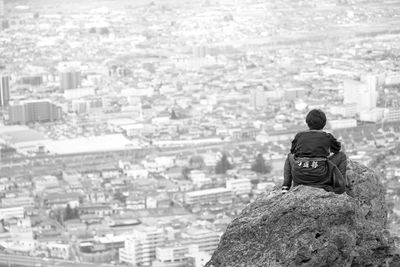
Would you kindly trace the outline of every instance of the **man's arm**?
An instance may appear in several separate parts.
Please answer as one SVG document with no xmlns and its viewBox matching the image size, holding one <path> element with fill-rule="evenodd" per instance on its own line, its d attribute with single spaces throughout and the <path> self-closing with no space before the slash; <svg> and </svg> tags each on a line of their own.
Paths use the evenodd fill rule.
<svg viewBox="0 0 400 267">
<path fill-rule="evenodd" d="M 336 153 L 340 151 L 341 147 L 341 143 L 338 141 L 337 140 L 333 135 L 329 133 L 328 136 L 329 134 L 330 144 L 330 148 L 331 152 L 335 154 Z"/>
<path fill-rule="evenodd" d="M 292 141 L 290 152 L 292 154 L 296 153 L 295 152 L 296 147 L 298 138 L 299 133 L 298 135 L 297 133 Z"/>
<path fill-rule="evenodd" d="M 290 159 L 292 159 L 295 152 L 296 147 L 299 133 L 298 135 L 297 133 L 292 142 L 290 150 L 290 154 L 287 157 L 285 161 L 284 168 L 284 179 L 282 187 L 282 192 L 285 193 L 289 190 L 292 184 L 291 164 Z"/>
<path fill-rule="evenodd" d="M 289 158 L 294 156 L 290 154 L 289 154 L 286 159 L 285 161 L 284 168 L 284 179 L 282 187 L 282 193 L 286 193 L 290 188 L 292 184 L 291 164 L 290 160 L 292 160 Z"/>
</svg>

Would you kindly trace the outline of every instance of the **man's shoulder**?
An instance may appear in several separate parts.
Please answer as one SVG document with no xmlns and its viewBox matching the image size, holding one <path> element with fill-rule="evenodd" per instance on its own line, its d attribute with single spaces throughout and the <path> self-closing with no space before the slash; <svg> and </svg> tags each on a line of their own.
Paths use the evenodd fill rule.
<svg viewBox="0 0 400 267">
<path fill-rule="evenodd" d="M 303 136 L 314 135 L 312 136 L 319 135 L 325 136 L 327 137 L 332 136 L 332 134 L 323 130 L 303 130 L 305 131 L 301 131 L 296 134 L 296 137 L 299 137 L 305 135 Z"/>
</svg>

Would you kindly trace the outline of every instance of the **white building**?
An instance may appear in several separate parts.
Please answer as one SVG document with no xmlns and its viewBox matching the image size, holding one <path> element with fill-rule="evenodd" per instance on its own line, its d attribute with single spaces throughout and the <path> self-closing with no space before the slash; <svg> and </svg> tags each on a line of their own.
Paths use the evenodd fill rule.
<svg viewBox="0 0 400 267">
<path fill-rule="evenodd" d="M 365 84 L 359 81 L 351 80 L 344 80 L 343 85 L 343 94 L 344 98 L 343 100 L 343 104 L 349 104 L 358 103 L 359 99 L 358 97 L 359 93 L 357 93 L 361 90 L 364 90 L 365 86 Z"/>
<path fill-rule="evenodd" d="M 382 120 L 384 116 L 384 108 L 373 108 L 375 109 L 368 110 L 364 110 L 359 113 L 359 117 L 360 121 L 373 122 L 377 122 Z"/>
<path fill-rule="evenodd" d="M 387 76 L 385 80 L 385 84 L 388 85 L 396 85 L 400 84 L 400 74 L 391 74 Z"/>
<path fill-rule="evenodd" d="M 142 228 L 134 230 L 131 236 L 127 237 L 125 241 L 125 247 L 120 249 L 119 252 L 120 261 L 131 264 L 133 266 L 151 266 L 152 262 L 156 257 L 156 248 L 164 245 L 166 239 L 166 235 L 162 229 L 154 227 L 142 227 Z"/>
<path fill-rule="evenodd" d="M 365 110 L 370 110 L 376 108 L 377 96 L 377 89 L 378 81 L 377 76 L 373 75 L 364 75 L 362 81 L 346 80 L 344 82 L 343 95 L 344 93 L 344 104 L 348 104 L 357 103 L 357 112 L 359 113 Z"/>
<path fill-rule="evenodd" d="M 87 87 L 85 88 L 81 88 L 65 90 L 63 95 L 64 95 L 65 98 L 69 100 L 74 99 L 80 99 L 87 96 L 91 96 L 95 95 L 95 88 L 91 87 Z"/>
<path fill-rule="evenodd" d="M 267 102 L 266 101 L 266 97 L 264 92 L 264 88 L 261 86 L 251 90 L 250 93 L 250 104 L 252 108 L 256 109 L 260 109 L 264 108 Z"/>
<path fill-rule="evenodd" d="M 191 254 L 195 254 L 199 253 L 198 245 L 173 244 L 168 244 L 164 247 L 157 247 L 156 252 L 156 259 L 153 263 L 152 267 L 183 267 L 187 266 L 190 253 Z"/>
<path fill-rule="evenodd" d="M 384 115 L 384 120 L 385 122 L 400 121 L 400 109 L 398 108 L 389 108 L 385 110 Z"/>
<path fill-rule="evenodd" d="M 27 196 L 19 196 L 17 197 L 2 198 L 1 201 L 1 205 L 3 208 L 10 207 L 33 207 L 34 205 L 34 201 L 33 197 Z"/>
<path fill-rule="evenodd" d="M 190 254 L 189 257 L 190 257 L 192 261 L 191 262 L 192 265 L 190 266 L 197 267 L 204 267 L 206 264 L 211 258 L 211 254 L 203 251 L 199 251 L 198 253 Z"/>
<path fill-rule="evenodd" d="M 203 190 L 188 192 L 185 193 L 185 203 L 190 205 L 197 204 L 214 202 L 219 201 L 232 201 L 233 197 L 233 192 L 230 190 L 226 188 L 221 187 L 219 188 L 215 188 Z"/>
<path fill-rule="evenodd" d="M 359 106 L 360 110 L 365 110 L 363 109 L 370 110 L 376 108 L 377 98 L 377 89 L 378 81 L 377 76 L 373 75 L 367 75 L 364 77 L 365 83 L 365 89 L 360 92 L 359 93 Z"/>
<path fill-rule="evenodd" d="M 334 115 L 339 115 L 346 118 L 352 118 L 356 116 L 357 112 L 357 104 L 355 103 L 349 103 L 351 104 L 332 105 L 329 108 L 329 112 Z"/>
<path fill-rule="evenodd" d="M 184 233 L 182 233 L 182 236 L 188 244 L 193 244 L 198 246 L 199 250 L 205 252 L 209 253 L 213 253 L 217 247 L 222 233 L 207 229 L 190 228 Z"/>
<path fill-rule="evenodd" d="M 349 128 L 356 127 L 357 125 L 357 120 L 355 119 L 341 119 L 337 120 L 329 120 L 328 125 L 329 123 L 330 129 L 334 129 Z"/>
<path fill-rule="evenodd" d="M 47 248 L 50 253 L 50 256 L 56 258 L 65 259 L 69 259 L 70 254 L 69 253 L 70 249 L 70 245 L 69 244 L 65 244 L 53 242 L 49 242 L 47 245 Z"/>
<path fill-rule="evenodd" d="M 189 179 L 193 182 L 193 184 L 199 187 L 209 184 L 213 183 L 212 182 L 211 178 L 207 176 L 206 175 L 203 171 L 197 170 L 192 170 L 189 175 Z"/>
<path fill-rule="evenodd" d="M 4 219 L 5 220 L 12 218 L 24 218 L 24 208 L 22 207 L 13 207 L 9 208 L 1 208 L 0 211 L 0 220 Z"/>
<path fill-rule="evenodd" d="M 252 188 L 250 179 L 246 178 L 241 178 L 243 179 L 230 179 L 226 181 L 226 187 L 227 189 L 232 191 L 233 192 L 237 195 L 241 195 L 248 194 L 250 193 Z"/>
<path fill-rule="evenodd" d="M 58 177 L 53 176 L 47 175 L 48 176 L 36 177 L 33 179 L 35 186 L 36 192 L 41 192 L 45 190 L 45 189 L 57 187 L 59 186 L 59 182 L 57 178 Z"/>
<path fill-rule="evenodd" d="M 133 165 L 128 168 L 123 170 L 124 173 L 127 177 L 135 179 L 146 179 L 148 178 L 149 172 L 148 170 L 138 165 Z"/>
</svg>

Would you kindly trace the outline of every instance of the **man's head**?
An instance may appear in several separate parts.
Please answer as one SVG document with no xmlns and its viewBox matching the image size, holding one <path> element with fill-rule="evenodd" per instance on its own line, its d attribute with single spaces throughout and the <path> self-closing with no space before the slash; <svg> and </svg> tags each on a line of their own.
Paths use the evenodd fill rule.
<svg viewBox="0 0 400 267">
<path fill-rule="evenodd" d="M 306 118 L 306 122 L 310 130 L 321 130 L 325 127 L 326 123 L 326 116 L 324 112 L 318 109 L 313 109 L 307 114 Z"/>
</svg>

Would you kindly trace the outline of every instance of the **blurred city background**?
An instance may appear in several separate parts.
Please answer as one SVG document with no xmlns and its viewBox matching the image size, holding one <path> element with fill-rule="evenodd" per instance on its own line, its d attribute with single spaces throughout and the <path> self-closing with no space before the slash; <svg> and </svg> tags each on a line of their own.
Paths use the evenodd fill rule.
<svg viewBox="0 0 400 267">
<path fill-rule="evenodd" d="M 0 266 L 118 266 L 201 267 L 209 260 L 229 222 L 260 194 L 268 192 L 283 182 L 283 163 L 295 133 L 306 128 L 305 116 L 310 109 L 319 108 L 326 112 L 328 119 L 327 131 L 331 132 L 342 142 L 349 157 L 374 169 L 386 187 L 390 232 L 400 237 L 400 2 L 377 0 L 269 0 L 206 0 L 200 1 L 178 0 L 67 0 L 0 0 Z"/>
</svg>

